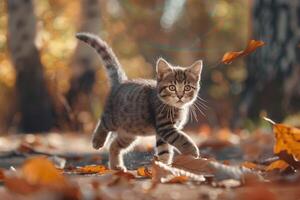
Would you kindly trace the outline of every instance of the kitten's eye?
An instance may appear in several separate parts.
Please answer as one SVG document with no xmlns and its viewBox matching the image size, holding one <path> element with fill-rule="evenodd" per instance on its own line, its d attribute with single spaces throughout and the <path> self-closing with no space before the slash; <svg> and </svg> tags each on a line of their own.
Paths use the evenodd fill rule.
<svg viewBox="0 0 300 200">
<path fill-rule="evenodd" d="M 169 88 L 170 91 L 175 91 L 176 89 L 175 85 L 170 85 Z"/>
<path fill-rule="evenodd" d="M 191 86 L 187 85 L 185 85 L 184 88 L 185 91 L 190 91 L 191 90 Z"/>
</svg>

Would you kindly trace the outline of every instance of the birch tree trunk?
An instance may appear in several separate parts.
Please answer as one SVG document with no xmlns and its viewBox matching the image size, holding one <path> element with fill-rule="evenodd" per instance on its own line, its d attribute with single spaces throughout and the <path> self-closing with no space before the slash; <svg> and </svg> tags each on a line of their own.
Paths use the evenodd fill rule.
<svg viewBox="0 0 300 200">
<path fill-rule="evenodd" d="M 300 105 L 300 49 L 298 46 L 300 42 L 300 1 L 296 0 L 254 0 L 252 11 L 252 15 L 253 33 L 252 38 L 265 41 L 266 45 L 254 54 L 250 56 L 247 63 L 248 73 L 248 77 L 246 81 L 240 104 L 237 118 L 254 117 L 258 117 L 259 111 L 264 110 L 267 112 L 268 116 L 276 121 L 281 121 L 287 113 L 295 111 L 295 107 L 299 109 Z"/>
<path fill-rule="evenodd" d="M 44 81 L 43 68 L 38 51 L 34 43 L 36 34 L 36 20 L 32 0 L 7 0 L 8 22 L 8 40 L 11 56 L 16 72 L 16 86 L 19 109 L 21 114 L 20 129 L 25 132 L 42 132 L 49 131 L 54 124 L 54 119 L 52 103 L 49 97 L 46 86 Z"/>
<path fill-rule="evenodd" d="M 72 109 L 75 118 L 75 122 L 73 124 L 73 128 L 79 129 L 78 125 L 80 125 L 80 119 L 78 122 L 78 115 L 83 111 L 90 111 L 90 96 L 95 80 L 97 66 L 98 68 L 101 64 L 98 57 L 96 53 L 90 49 L 87 45 L 83 45 L 78 43 L 72 59 L 70 65 L 72 68 L 72 72 L 71 85 L 66 97 Z M 100 4 L 99 0 L 81 0 L 81 24 L 78 31 L 81 32 L 88 32 L 93 33 L 99 35 L 101 28 L 101 21 Z"/>
</svg>

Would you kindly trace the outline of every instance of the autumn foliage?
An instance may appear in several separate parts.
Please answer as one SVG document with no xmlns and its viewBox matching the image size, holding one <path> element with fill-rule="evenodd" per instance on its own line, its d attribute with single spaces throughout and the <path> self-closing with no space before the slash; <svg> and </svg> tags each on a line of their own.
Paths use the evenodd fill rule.
<svg viewBox="0 0 300 200">
<path fill-rule="evenodd" d="M 245 56 L 253 52 L 258 48 L 263 46 L 266 44 L 262 41 L 250 40 L 247 46 L 244 50 L 236 52 L 229 52 L 225 53 L 222 59 L 222 63 L 227 64 L 229 64 L 234 61 L 234 60 L 243 56 Z"/>
</svg>

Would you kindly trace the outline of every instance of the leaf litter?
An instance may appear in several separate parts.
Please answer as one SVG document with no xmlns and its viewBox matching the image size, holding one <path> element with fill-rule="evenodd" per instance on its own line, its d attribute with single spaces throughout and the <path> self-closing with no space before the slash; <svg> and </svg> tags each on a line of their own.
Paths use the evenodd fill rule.
<svg viewBox="0 0 300 200">
<path fill-rule="evenodd" d="M 95 165 L 89 164 L 78 166 L 70 166 L 67 161 L 72 158 L 80 162 L 83 158 L 63 156 L 40 152 L 35 150 L 35 146 L 31 146 L 24 148 L 18 147 L 18 151 L 26 153 L 25 162 L 14 170 L 0 169 L 0 180 L 4 183 L 5 195 L 21 195 L 34 198 L 38 197 L 41 193 L 54 195 L 56 199 L 70 198 L 73 199 L 88 199 L 88 197 L 107 199 L 124 199 L 123 195 L 130 191 L 132 192 L 127 199 L 140 199 L 146 196 L 160 197 L 157 193 L 163 193 L 167 195 L 163 190 L 171 190 L 171 188 L 176 188 L 188 192 L 192 195 L 193 188 L 198 187 L 203 188 L 208 187 L 207 191 L 221 191 L 220 196 L 225 195 L 229 200 L 227 191 L 220 190 L 217 188 L 236 188 L 234 198 L 239 199 L 245 194 L 241 191 L 249 192 L 255 187 L 259 192 L 260 190 L 262 197 L 264 193 L 273 193 L 278 184 L 288 184 L 286 188 L 290 189 L 290 184 L 296 183 L 300 181 L 300 177 L 298 171 L 298 162 L 299 150 L 298 145 L 299 129 L 287 125 L 273 123 L 274 142 L 273 157 L 267 162 L 260 162 L 257 160 L 241 160 L 240 162 L 226 161 L 219 161 L 212 158 L 200 158 L 196 159 L 187 155 L 177 155 L 172 164 L 166 164 L 154 159 L 150 165 L 137 167 L 137 169 L 126 172 L 121 171 L 109 170 L 106 165 L 100 164 Z M 235 144 L 220 146 L 216 146 L 212 144 L 211 148 L 216 148 L 219 150 L 232 147 Z M 253 135 L 254 141 L 263 139 L 258 133 Z M 289 194 L 293 195 L 300 194 L 292 188 Z M 231 133 L 227 133 L 224 141 L 229 138 Z M 204 148 L 210 148 L 208 142 Z M 83 181 L 87 181 L 87 185 L 83 186 Z M 251 136 L 248 140 L 253 142 Z M 91 159 L 92 163 L 96 159 Z M 35 152 L 39 152 L 38 156 Z"/>
</svg>

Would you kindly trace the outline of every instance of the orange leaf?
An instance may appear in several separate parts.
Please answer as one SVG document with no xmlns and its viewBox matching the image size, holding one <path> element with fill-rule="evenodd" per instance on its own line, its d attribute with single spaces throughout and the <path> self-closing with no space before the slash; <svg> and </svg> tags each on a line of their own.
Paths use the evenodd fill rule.
<svg viewBox="0 0 300 200">
<path fill-rule="evenodd" d="M 258 48 L 265 45 L 266 44 L 262 41 L 250 40 L 245 50 L 236 52 L 229 52 L 225 53 L 222 59 L 222 63 L 227 64 L 229 64 L 236 59 L 242 56 L 245 56 L 253 52 Z"/>
<path fill-rule="evenodd" d="M 275 124 L 273 128 L 274 134 L 275 132 L 276 141 L 274 149 L 274 153 L 277 154 L 281 153 L 279 152 L 285 151 L 289 154 L 293 155 L 296 159 L 300 160 L 300 129 L 295 128 L 287 125 L 281 124 Z"/>
<path fill-rule="evenodd" d="M 122 177 L 128 180 L 134 179 L 136 177 L 134 175 L 128 172 L 121 171 L 117 171 L 114 175 L 116 175 L 120 177 Z"/>
<path fill-rule="evenodd" d="M 286 161 L 280 160 L 278 160 L 271 163 L 271 164 L 266 167 L 266 171 L 271 171 L 277 169 L 281 170 L 285 169 L 289 166 L 288 163 L 284 162 Z"/>
<path fill-rule="evenodd" d="M 251 162 L 246 161 L 244 162 L 240 165 L 250 169 L 256 169 L 257 167 L 257 165 L 256 164 Z"/>
<path fill-rule="evenodd" d="M 88 166 L 84 166 L 76 169 L 76 171 L 80 173 L 81 174 L 93 174 L 97 173 L 102 174 L 109 172 L 111 170 L 109 170 L 103 165 L 86 165 Z"/>
<path fill-rule="evenodd" d="M 176 176 L 172 178 L 171 179 L 166 181 L 165 183 L 173 183 L 171 184 L 178 183 L 184 183 L 188 181 L 188 177 L 186 176 Z"/>
<path fill-rule="evenodd" d="M 4 171 L 1 169 L 0 170 L 0 181 L 3 181 L 5 177 Z"/>
<path fill-rule="evenodd" d="M 4 181 L 5 187 L 9 190 L 14 193 L 23 194 L 21 195 L 31 194 L 41 189 L 41 186 L 29 184 L 27 181 L 21 178 L 15 177 L 8 177 L 4 179 Z"/>
<path fill-rule="evenodd" d="M 23 165 L 21 171 L 22 169 L 22 175 L 27 182 L 31 184 L 37 184 L 41 185 L 59 187 L 66 186 L 68 182 L 67 181 L 63 175 L 56 169 L 53 163 L 46 158 L 44 157 L 36 157 L 34 158 L 28 159 Z"/>
<path fill-rule="evenodd" d="M 147 168 L 143 167 L 139 167 L 137 170 L 137 174 L 140 176 L 145 177 L 150 177 L 151 179 L 152 175 L 151 171 Z"/>
</svg>

